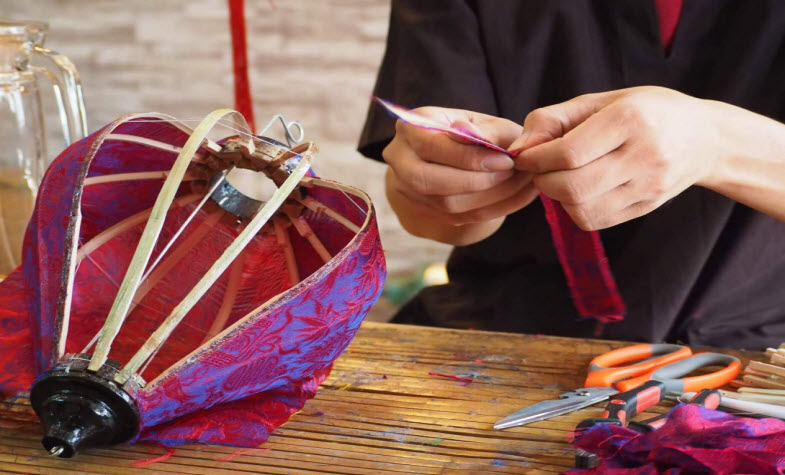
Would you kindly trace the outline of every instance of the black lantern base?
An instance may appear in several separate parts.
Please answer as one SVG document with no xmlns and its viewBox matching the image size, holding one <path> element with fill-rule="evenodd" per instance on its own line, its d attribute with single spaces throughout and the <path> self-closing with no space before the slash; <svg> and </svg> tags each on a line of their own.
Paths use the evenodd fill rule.
<svg viewBox="0 0 785 475">
<path fill-rule="evenodd" d="M 110 446 L 130 440 L 139 430 L 139 414 L 133 399 L 112 380 L 121 365 L 109 359 L 97 372 L 87 371 L 90 355 L 80 354 L 71 356 L 46 374 L 32 387 L 30 398 L 32 406 L 42 423 L 45 433 L 42 444 L 51 455 L 66 458 L 73 457 L 77 452 L 87 448 Z"/>
</svg>

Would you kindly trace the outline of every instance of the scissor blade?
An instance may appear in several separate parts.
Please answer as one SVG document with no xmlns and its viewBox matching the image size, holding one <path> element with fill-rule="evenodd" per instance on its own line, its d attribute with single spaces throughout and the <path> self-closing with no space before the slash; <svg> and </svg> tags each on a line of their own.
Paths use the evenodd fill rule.
<svg viewBox="0 0 785 475">
<path fill-rule="evenodd" d="M 527 407 L 504 418 L 493 425 L 494 429 L 503 429 L 527 424 L 572 412 L 602 401 L 618 393 L 617 389 L 605 387 L 580 388 L 572 392 L 560 395 L 558 399 L 540 402 Z"/>
</svg>

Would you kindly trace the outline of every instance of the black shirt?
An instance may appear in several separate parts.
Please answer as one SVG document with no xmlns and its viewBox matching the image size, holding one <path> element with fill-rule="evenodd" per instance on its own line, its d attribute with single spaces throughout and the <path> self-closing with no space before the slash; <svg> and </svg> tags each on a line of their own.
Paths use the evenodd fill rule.
<svg viewBox="0 0 785 475">
<path fill-rule="evenodd" d="M 409 107 L 429 105 L 467 109 L 503 117 L 521 123 L 529 111 L 583 94 L 643 85 L 661 85 L 698 97 L 725 101 L 781 121 L 785 120 L 785 3 L 781 0 L 686 0 L 669 55 L 661 46 L 653 0 L 393 0 L 387 48 L 374 94 Z M 785 342 L 785 224 L 704 188 L 693 186 L 650 214 L 600 232 L 617 284 L 629 310 L 625 321 L 606 325 L 602 337 L 646 341 L 672 341 L 756 349 Z M 540 200 L 509 216 L 500 230 L 483 242 L 455 249 L 448 263 L 450 284 L 425 289 L 401 310 L 395 320 L 422 324 L 591 337 L 594 321 L 579 321 L 552 243 Z M 365 155 L 377 159 L 394 134 L 394 120 L 376 106 L 371 106 L 359 149 Z"/>
</svg>

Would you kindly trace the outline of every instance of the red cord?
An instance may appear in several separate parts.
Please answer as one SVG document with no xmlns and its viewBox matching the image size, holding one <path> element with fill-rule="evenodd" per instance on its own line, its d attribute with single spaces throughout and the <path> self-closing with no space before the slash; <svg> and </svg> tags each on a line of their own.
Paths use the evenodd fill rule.
<svg viewBox="0 0 785 475">
<path fill-rule="evenodd" d="M 253 112 L 253 105 L 251 97 L 248 68 L 247 53 L 246 30 L 244 7 L 244 0 L 228 0 L 230 13 L 230 23 L 232 40 L 235 106 L 236 110 L 244 116 L 249 125 L 251 130 L 255 131 L 255 126 Z"/>
</svg>

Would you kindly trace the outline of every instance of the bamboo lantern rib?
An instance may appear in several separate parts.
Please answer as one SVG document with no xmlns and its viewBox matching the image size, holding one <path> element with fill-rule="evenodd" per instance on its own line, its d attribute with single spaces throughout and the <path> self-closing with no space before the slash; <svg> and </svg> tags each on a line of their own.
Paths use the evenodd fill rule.
<svg viewBox="0 0 785 475">
<path fill-rule="evenodd" d="M 58 358 L 65 354 L 68 331 L 70 323 L 70 316 L 76 272 L 78 261 L 78 253 L 72 251 L 68 256 L 69 262 L 69 272 L 67 273 L 66 292 L 63 304 L 62 311 L 63 316 L 61 321 L 60 336 L 58 340 L 57 352 Z M 71 249 L 77 249 L 79 241 L 79 232 L 72 232 Z M 81 210 L 75 215 L 75 229 L 80 229 L 82 220 Z"/>
<path fill-rule="evenodd" d="M 303 155 L 301 161 L 267 203 L 262 207 L 239 235 L 227 248 L 199 282 L 192 289 L 180 303 L 148 339 L 140 349 L 114 378 L 117 383 L 124 384 L 136 371 L 154 350 L 162 344 L 188 312 L 198 301 L 229 265 L 261 229 L 295 189 L 310 167 L 310 159 L 309 155 Z M 208 132 L 203 127 L 206 119 L 197 129 L 192 138 L 197 138 Z M 188 142 L 183 150 L 188 149 Z"/>
<path fill-rule="evenodd" d="M 196 131 L 186 124 L 171 115 L 156 113 L 154 114 L 136 114 L 128 118 L 126 122 L 164 122 L 175 127 L 190 136 Z M 222 147 L 213 141 L 207 138 L 205 138 L 202 144 L 209 153 L 216 154 L 220 152 Z M 243 122 L 244 123 L 243 127 L 247 127 L 247 123 Z M 146 120 L 149 118 L 153 118 L 156 120 Z M 112 134 L 122 136 L 125 134 Z M 126 137 L 137 137 L 129 135 Z M 215 123 L 220 123 L 220 120 Z"/>
<path fill-rule="evenodd" d="M 232 264 L 226 289 L 225 289 L 221 306 L 218 311 L 216 317 L 208 331 L 202 344 L 206 343 L 223 330 L 228 320 L 235 301 L 237 296 L 237 292 L 241 282 L 243 273 L 243 269 L 245 260 L 242 252 Z"/>
<path fill-rule="evenodd" d="M 166 179 L 170 172 L 168 170 L 164 171 L 160 171 L 126 173 L 89 177 L 84 180 L 84 186 L 87 186 L 99 184 L 120 182 L 127 181 L 150 180 Z M 198 174 L 187 172 L 181 181 L 192 181 L 202 179 Z"/>
<path fill-rule="evenodd" d="M 137 136 L 124 134 L 110 134 L 106 136 L 105 140 L 115 140 L 127 142 L 131 142 L 149 146 L 158 149 L 175 153 L 181 153 L 182 148 L 174 145 L 147 138 Z"/>
<path fill-rule="evenodd" d="M 147 209 L 126 218 L 103 231 L 81 246 L 77 253 L 78 262 L 80 262 L 93 251 L 123 232 L 140 223 L 149 217 L 152 209 Z M 176 206 L 184 206 L 201 198 L 200 194 L 185 195 L 173 201 Z"/>
<path fill-rule="evenodd" d="M 219 109 L 209 114 L 197 127 L 187 141 L 174 163 L 171 172 L 165 181 L 153 207 L 152 211 L 133 256 L 101 332 L 88 368 L 92 371 L 98 371 L 106 361 L 113 341 L 118 333 L 126 315 L 163 225 L 168 209 L 171 204 L 190 163 L 192 158 L 203 144 L 208 133 L 220 119 L 228 115 L 237 113 L 229 109 Z"/>
<path fill-rule="evenodd" d="M 177 239 L 192 221 L 196 215 L 210 198 L 215 191 L 224 181 L 229 172 L 235 167 L 231 167 L 227 170 L 223 172 L 221 176 L 210 188 L 172 237 L 159 254 L 154 262 L 149 267 L 145 275 L 143 275 L 142 280 L 143 282 L 152 273 Z"/>
<path fill-rule="evenodd" d="M 181 243 L 177 245 L 176 249 L 157 266 L 154 271 L 150 273 L 141 281 L 132 301 L 132 305 L 129 309 L 129 315 L 136 306 L 146 295 L 179 261 L 211 231 L 215 225 L 225 213 L 223 210 L 218 210 L 207 217 L 188 238 Z"/>
<path fill-rule="evenodd" d="M 328 216 L 354 233 L 359 232 L 360 228 L 348 219 L 326 205 L 310 197 L 307 197 L 298 201 L 306 207 L 316 213 L 323 213 Z"/>
<path fill-rule="evenodd" d="M 332 256 L 315 234 L 310 226 L 305 219 L 300 216 L 296 216 L 287 213 L 290 220 L 299 234 L 307 240 L 325 263 L 329 262 L 332 258 Z"/>
<path fill-rule="evenodd" d="M 284 253 L 290 280 L 290 285 L 293 286 L 300 282 L 300 277 L 295 254 L 290 240 L 282 219 L 277 217 L 273 217 L 273 223 L 278 243 Z"/>
</svg>

